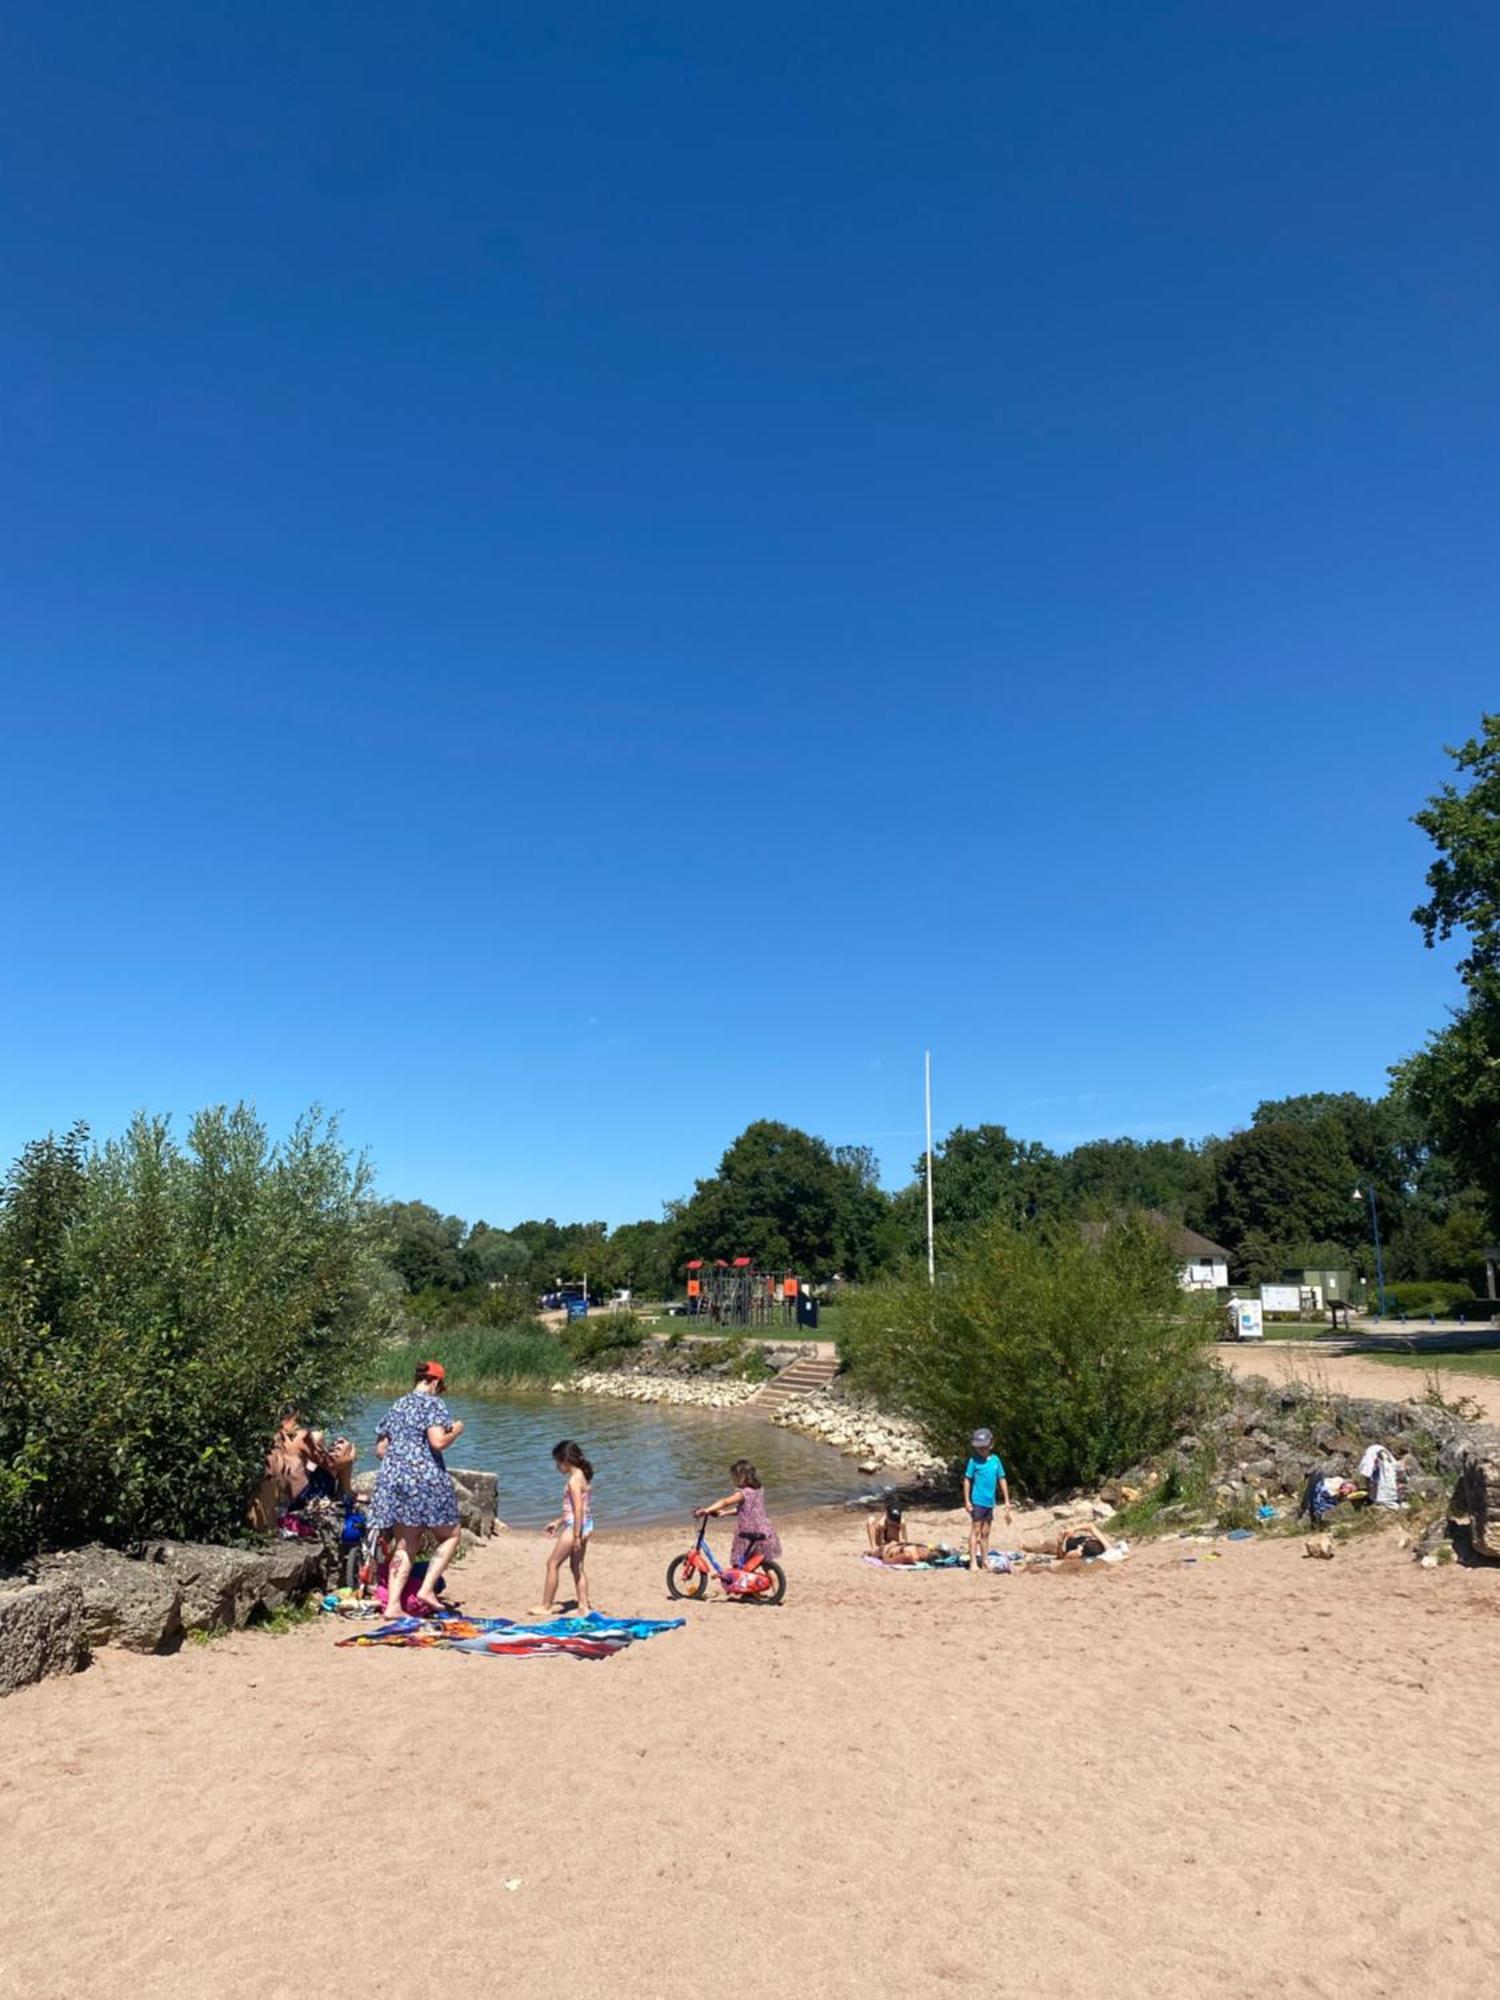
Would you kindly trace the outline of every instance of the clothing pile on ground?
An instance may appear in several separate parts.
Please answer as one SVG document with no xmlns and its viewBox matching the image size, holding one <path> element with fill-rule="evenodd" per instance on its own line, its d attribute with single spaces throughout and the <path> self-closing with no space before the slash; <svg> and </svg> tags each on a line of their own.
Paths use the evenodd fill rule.
<svg viewBox="0 0 1500 2000">
<path fill-rule="evenodd" d="M 581 1617 L 564 1617 L 537 1624 L 524 1624 L 503 1618 L 470 1618 L 451 1612 L 428 1618 L 405 1617 L 336 1642 L 341 1647 L 383 1646 L 513 1657 L 569 1656 L 582 1659 L 610 1658 L 637 1642 L 683 1626 L 685 1619 L 659 1621 L 615 1618 L 593 1612 Z"/>
</svg>

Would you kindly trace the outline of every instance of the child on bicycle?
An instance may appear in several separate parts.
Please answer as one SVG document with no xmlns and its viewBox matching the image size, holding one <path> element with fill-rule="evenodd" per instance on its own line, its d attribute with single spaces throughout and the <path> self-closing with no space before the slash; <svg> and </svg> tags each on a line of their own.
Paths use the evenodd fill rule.
<svg viewBox="0 0 1500 2000">
<path fill-rule="evenodd" d="M 730 1558 L 730 1569 L 741 1569 L 754 1555 L 766 1560 L 779 1560 L 783 1554 L 781 1542 L 768 1517 L 760 1476 L 752 1462 L 740 1458 L 729 1469 L 736 1490 L 717 1502 L 695 1510 L 696 1518 L 703 1519 L 735 1513 L 736 1531 Z"/>
</svg>

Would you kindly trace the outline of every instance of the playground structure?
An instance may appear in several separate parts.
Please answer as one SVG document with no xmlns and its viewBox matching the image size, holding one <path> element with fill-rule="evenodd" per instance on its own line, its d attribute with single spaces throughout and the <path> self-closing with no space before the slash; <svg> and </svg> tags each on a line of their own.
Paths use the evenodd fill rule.
<svg viewBox="0 0 1500 2000">
<path fill-rule="evenodd" d="M 797 1324 L 800 1283 L 793 1272 L 760 1272 L 749 1257 L 730 1260 L 690 1260 L 687 1266 L 687 1292 L 690 1314 L 725 1328 L 764 1328 Z"/>
</svg>

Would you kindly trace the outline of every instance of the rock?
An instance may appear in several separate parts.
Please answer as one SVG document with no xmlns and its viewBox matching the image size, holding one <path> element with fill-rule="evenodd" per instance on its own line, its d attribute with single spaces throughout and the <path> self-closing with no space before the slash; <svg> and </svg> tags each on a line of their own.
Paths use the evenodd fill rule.
<svg viewBox="0 0 1500 2000">
<path fill-rule="evenodd" d="M 299 1603 L 308 1596 L 321 1593 L 329 1581 L 342 1581 L 342 1578 L 330 1579 L 325 1570 L 321 1544 L 307 1541 L 278 1540 L 261 1551 L 265 1571 L 258 1608 L 269 1613 L 283 1605 Z"/>
<path fill-rule="evenodd" d="M 1304 1547 L 1304 1557 L 1330 1560 L 1334 1558 L 1335 1548 L 1331 1534 L 1318 1534 L 1310 1537 Z"/>
<path fill-rule="evenodd" d="M 152 1655 L 174 1651 L 183 1640 L 182 1589 L 175 1577 L 158 1567 L 134 1560 L 115 1549 L 95 1544 L 43 1557 L 35 1564 L 39 1578 L 73 1583 L 80 1591 L 84 1637 L 92 1648 L 113 1645 Z"/>
<path fill-rule="evenodd" d="M 860 1461 L 858 1468 L 861 1474 L 869 1475 L 879 1471 L 881 1460 L 873 1458 L 869 1458 Z"/>
<path fill-rule="evenodd" d="M 1112 1518 L 1115 1510 L 1108 1502 L 1097 1500 L 1091 1503 L 1091 1511 L 1093 1518 L 1097 1521 L 1106 1521 Z"/>
<path fill-rule="evenodd" d="M 75 1671 L 86 1657 L 82 1592 L 75 1581 L 53 1579 L 0 1590 L 0 1696 L 50 1676 Z"/>
<path fill-rule="evenodd" d="M 478 1539 L 486 1539 L 495 1532 L 498 1501 L 498 1479 L 493 1473 L 468 1469 L 450 1468 L 459 1499 L 461 1525 Z"/>
<path fill-rule="evenodd" d="M 147 1564 L 158 1566 L 181 1587 L 183 1624 L 189 1632 L 218 1628 L 239 1629 L 265 1601 L 269 1580 L 269 1561 L 263 1550 L 166 1541 L 147 1543 L 142 1557 Z M 308 1541 L 294 1546 L 318 1556 L 318 1544 Z"/>
<path fill-rule="evenodd" d="M 1463 1452 L 1451 1509 L 1454 1519 L 1468 1521 L 1470 1549 L 1475 1556 L 1500 1562 L 1500 1451 L 1470 1448 Z"/>
</svg>

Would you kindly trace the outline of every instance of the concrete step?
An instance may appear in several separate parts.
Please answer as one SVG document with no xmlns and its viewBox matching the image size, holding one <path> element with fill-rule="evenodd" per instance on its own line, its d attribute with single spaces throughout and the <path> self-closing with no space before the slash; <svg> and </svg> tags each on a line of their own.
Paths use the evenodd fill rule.
<svg viewBox="0 0 1500 2000">
<path fill-rule="evenodd" d="M 802 1356 L 795 1359 L 759 1390 L 747 1407 L 761 1410 L 774 1409 L 796 1397 L 824 1387 L 839 1373 L 839 1364 L 836 1358 L 817 1356 Z"/>
</svg>

